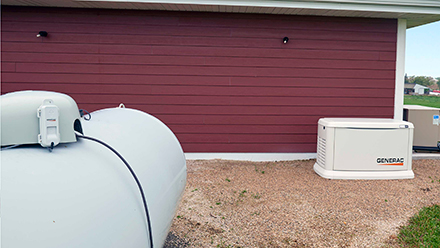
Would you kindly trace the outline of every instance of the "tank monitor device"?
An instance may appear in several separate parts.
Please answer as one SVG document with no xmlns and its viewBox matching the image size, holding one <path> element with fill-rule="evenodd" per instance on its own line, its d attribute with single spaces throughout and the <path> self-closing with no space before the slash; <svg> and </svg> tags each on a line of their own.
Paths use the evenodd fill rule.
<svg viewBox="0 0 440 248">
<path fill-rule="evenodd" d="M 54 104 L 51 99 L 44 100 L 42 105 L 38 108 L 37 112 L 37 116 L 39 119 L 39 128 L 38 141 L 41 146 L 46 147 L 52 148 L 59 144 L 60 140 L 59 123 L 59 108 Z"/>
</svg>

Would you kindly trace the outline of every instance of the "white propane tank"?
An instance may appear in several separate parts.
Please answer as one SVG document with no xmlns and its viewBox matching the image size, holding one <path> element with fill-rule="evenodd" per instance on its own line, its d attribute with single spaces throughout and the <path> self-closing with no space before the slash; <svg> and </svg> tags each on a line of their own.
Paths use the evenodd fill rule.
<svg viewBox="0 0 440 248">
<path fill-rule="evenodd" d="M 151 247 L 148 224 L 140 192 L 135 180 L 119 157 L 105 146 L 91 140 L 80 139 L 76 142 L 61 143 L 50 152 L 38 144 L 29 144 L 7 149 L 1 148 L 1 219 L 2 229 L 1 241 L 2 247 L 64 248 L 91 247 L 89 248 Z M 81 118 L 83 135 L 98 139 L 108 144 L 124 157 L 134 171 L 142 186 L 147 201 L 154 247 L 162 247 L 164 243 L 174 217 L 186 183 L 186 162 L 180 143 L 168 127 L 154 117 L 138 110 L 122 108 L 113 108 L 92 112 L 89 122 Z M 2 124 L 11 120 L 2 118 Z M 63 115 L 61 107 L 59 115 Z"/>
</svg>

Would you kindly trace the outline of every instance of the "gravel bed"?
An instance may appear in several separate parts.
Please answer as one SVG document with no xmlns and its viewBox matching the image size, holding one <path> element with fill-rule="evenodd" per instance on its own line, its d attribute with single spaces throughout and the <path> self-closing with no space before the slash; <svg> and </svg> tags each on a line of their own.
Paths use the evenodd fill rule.
<svg viewBox="0 0 440 248">
<path fill-rule="evenodd" d="M 413 160 L 415 178 L 410 180 L 330 180 L 322 178 L 313 171 L 314 160 L 269 162 L 254 162 L 215 160 L 204 160 L 200 161 L 188 160 L 188 180 L 184 195 L 174 220 L 166 247 L 398 247 L 396 240 L 399 227 L 407 222 L 409 218 L 425 205 L 440 204 L 440 160 Z"/>
</svg>

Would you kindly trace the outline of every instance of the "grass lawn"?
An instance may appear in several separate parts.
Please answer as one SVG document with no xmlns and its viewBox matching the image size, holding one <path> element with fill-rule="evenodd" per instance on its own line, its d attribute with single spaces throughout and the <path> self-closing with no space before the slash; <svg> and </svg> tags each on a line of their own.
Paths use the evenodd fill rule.
<svg viewBox="0 0 440 248">
<path fill-rule="evenodd" d="M 440 97 L 438 96 L 417 95 L 416 95 L 405 95 L 404 98 L 404 104 L 411 105 L 420 105 L 429 107 L 433 107 L 440 108 Z"/>
<path fill-rule="evenodd" d="M 424 208 L 416 215 L 411 218 L 408 225 L 401 228 L 399 236 L 399 240 L 404 247 L 440 247 L 440 205 L 432 205 L 434 206 Z"/>
</svg>

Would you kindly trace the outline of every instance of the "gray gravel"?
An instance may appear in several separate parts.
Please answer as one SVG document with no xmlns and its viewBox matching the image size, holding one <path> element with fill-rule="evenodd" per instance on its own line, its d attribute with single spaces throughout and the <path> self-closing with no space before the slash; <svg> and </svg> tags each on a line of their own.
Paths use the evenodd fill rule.
<svg viewBox="0 0 440 248">
<path fill-rule="evenodd" d="M 247 162 L 236 161 L 211 160 L 207 161 L 188 161 L 188 180 L 184 195 L 173 223 L 166 247 L 396 247 L 397 229 L 422 207 L 434 204 L 440 204 L 440 160 L 415 160 L 413 164 L 415 179 L 407 180 L 330 180 L 319 177 L 312 168 L 315 161 Z"/>
<path fill-rule="evenodd" d="M 164 248 L 173 248 L 177 247 L 179 248 L 190 247 L 189 242 L 184 239 L 181 238 L 172 232 L 170 232 L 167 236 L 165 243 L 163 247 Z"/>
</svg>

